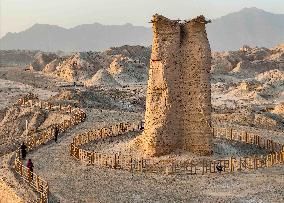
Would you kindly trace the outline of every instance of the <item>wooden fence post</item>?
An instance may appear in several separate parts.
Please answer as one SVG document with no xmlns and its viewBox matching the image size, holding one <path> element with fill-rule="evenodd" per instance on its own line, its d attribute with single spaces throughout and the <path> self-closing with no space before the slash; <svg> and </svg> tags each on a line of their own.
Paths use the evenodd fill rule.
<svg viewBox="0 0 284 203">
<path fill-rule="evenodd" d="M 39 178 L 38 174 L 37 176 L 36 174 L 36 185 L 37 191 L 40 191 Z"/>
<path fill-rule="evenodd" d="M 30 184 L 31 181 L 31 172 L 29 168 L 28 169 L 27 171 L 28 175 L 28 180 Z"/>
<path fill-rule="evenodd" d="M 118 158 L 117 155 L 118 157 L 117 153 L 115 153 L 114 158 L 114 169 L 116 169 L 118 164 L 117 162 Z"/>
<path fill-rule="evenodd" d="M 234 165 L 233 160 L 235 160 L 235 158 L 234 157 L 230 157 L 229 161 L 230 167 L 229 165 L 230 169 L 230 172 L 233 172 L 234 170 Z"/>
<path fill-rule="evenodd" d="M 256 170 L 257 168 L 257 158 L 255 154 L 253 157 L 253 169 Z"/>
<path fill-rule="evenodd" d="M 20 164 L 20 173 L 22 177 L 23 175 L 23 166 L 21 162 Z"/>
</svg>

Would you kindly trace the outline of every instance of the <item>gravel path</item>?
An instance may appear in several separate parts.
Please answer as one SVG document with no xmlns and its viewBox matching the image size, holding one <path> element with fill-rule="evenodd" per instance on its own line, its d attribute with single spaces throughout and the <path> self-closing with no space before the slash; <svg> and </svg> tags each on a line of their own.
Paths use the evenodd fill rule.
<svg viewBox="0 0 284 203">
<path fill-rule="evenodd" d="M 28 156 L 34 160 L 35 170 L 49 182 L 51 193 L 51 202 L 86 202 L 90 203 L 101 202 L 215 202 L 276 202 L 284 202 L 284 166 L 279 166 L 268 169 L 262 169 L 252 173 L 238 173 L 223 175 L 218 174 L 209 176 L 172 176 L 149 174 L 132 174 L 126 171 L 107 169 L 90 166 L 84 166 L 69 156 L 68 147 L 75 133 L 86 131 L 91 128 L 100 128 L 107 124 L 116 123 L 120 121 L 126 121 L 141 120 L 142 114 L 111 111 L 90 110 L 87 115 L 89 115 L 87 121 L 67 132 L 63 137 L 59 139 L 59 143 L 52 143 L 42 147 Z"/>
</svg>

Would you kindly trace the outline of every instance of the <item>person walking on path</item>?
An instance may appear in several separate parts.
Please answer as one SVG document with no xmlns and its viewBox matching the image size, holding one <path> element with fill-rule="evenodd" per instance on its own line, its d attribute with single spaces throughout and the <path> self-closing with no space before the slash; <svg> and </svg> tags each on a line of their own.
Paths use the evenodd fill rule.
<svg viewBox="0 0 284 203">
<path fill-rule="evenodd" d="M 144 121 L 141 121 L 140 130 L 144 130 Z"/>
<path fill-rule="evenodd" d="M 57 126 L 55 126 L 54 131 L 54 138 L 55 142 L 57 142 L 58 134 L 59 134 L 59 130 Z"/>
<path fill-rule="evenodd" d="M 32 159 L 28 159 L 27 166 L 28 170 L 29 168 L 30 174 L 31 179 L 33 179 L 33 168 L 34 166 L 31 160 Z"/>
<path fill-rule="evenodd" d="M 223 171 L 223 167 L 220 162 L 216 165 L 216 168 L 219 174 L 220 173 Z"/>
<path fill-rule="evenodd" d="M 24 161 L 26 158 L 27 150 L 26 152 L 27 147 L 24 142 L 23 142 L 21 146 L 20 147 L 22 158 Z"/>
</svg>

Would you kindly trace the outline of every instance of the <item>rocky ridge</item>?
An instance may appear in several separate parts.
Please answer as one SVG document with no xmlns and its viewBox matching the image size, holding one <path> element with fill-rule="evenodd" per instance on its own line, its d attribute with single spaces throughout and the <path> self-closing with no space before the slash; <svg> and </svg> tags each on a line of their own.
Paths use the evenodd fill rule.
<svg viewBox="0 0 284 203">
<path fill-rule="evenodd" d="M 94 86 L 105 85 L 108 83 L 119 85 L 123 85 L 131 83 L 145 83 L 147 79 L 147 68 L 149 64 L 151 48 L 140 46 L 130 46 L 126 45 L 121 47 L 114 47 L 102 52 L 77 52 L 68 57 L 61 57 L 53 55 L 40 53 L 40 55 L 36 57 L 29 67 L 30 70 L 37 71 L 42 71 L 47 74 L 57 77 L 69 82 L 81 82 L 89 86 L 96 85 Z M 95 79 L 102 76 L 102 79 Z M 102 71 L 103 68 L 107 71 Z"/>
</svg>

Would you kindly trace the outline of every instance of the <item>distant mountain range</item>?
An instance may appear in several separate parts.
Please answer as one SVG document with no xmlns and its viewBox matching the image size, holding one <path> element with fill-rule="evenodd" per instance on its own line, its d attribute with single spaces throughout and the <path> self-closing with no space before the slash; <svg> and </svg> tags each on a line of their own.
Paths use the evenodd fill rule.
<svg viewBox="0 0 284 203">
<path fill-rule="evenodd" d="M 81 25 L 68 29 L 54 25 L 40 24 L 36 24 L 24 31 L 17 33 L 7 33 L 4 37 L 0 39 L 0 50 L 19 49 L 51 51 L 55 51 L 59 50 L 66 51 L 85 51 L 89 50 L 98 51 L 106 49 L 110 47 L 125 45 L 140 45 L 149 46 L 152 42 L 152 33 L 151 28 L 140 26 L 134 26 L 130 24 L 120 25 L 103 25 L 98 23 Z M 207 26 L 208 37 L 211 45 L 212 50 L 217 51 L 230 50 L 234 50 L 238 49 L 244 45 L 255 46 L 260 46 L 271 47 L 284 42 L 284 14 L 274 14 L 255 8 L 244 8 L 241 11 L 224 16 L 217 19 L 213 19 L 211 24 Z"/>
<path fill-rule="evenodd" d="M 36 24 L 24 31 L 17 33 L 7 33 L 0 41 L 0 49 L 26 49 L 31 50 L 54 51 L 58 50 L 67 51 L 86 51 L 90 50 L 97 51 L 106 49 L 110 47 L 124 45 L 124 44 L 133 45 L 150 45 L 151 37 L 151 29 L 141 26 L 134 26 L 130 24 L 120 25 L 102 25 L 98 23 L 88 24 L 80 25 L 70 29 L 66 29 L 55 25 L 41 24 Z"/>
<path fill-rule="evenodd" d="M 212 49 L 217 51 L 228 50 L 234 50 L 238 49 L 244 45 L 264 47 L 273 47 L 281 43 L 284 43 L 284 14 L 275 14 L 271 13 L 255 8 L 245 8 L 238 12 L 229 14 L 218 19 L 212 20 L 212 23 L 207 26 L 208 36 Z"/>
</svg>

